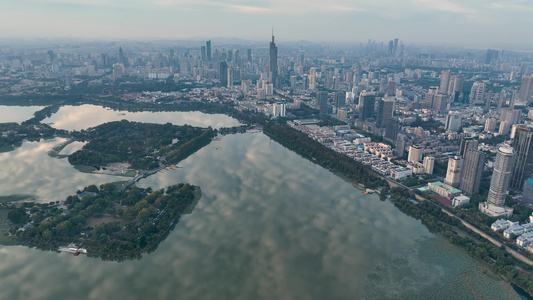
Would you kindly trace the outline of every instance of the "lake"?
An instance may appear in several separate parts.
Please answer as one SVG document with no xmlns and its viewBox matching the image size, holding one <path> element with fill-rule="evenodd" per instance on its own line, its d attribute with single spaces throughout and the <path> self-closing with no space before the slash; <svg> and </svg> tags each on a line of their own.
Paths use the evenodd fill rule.
<svg viewBox="0 0 533 300">
<path fill-rule="evenodd" d="M 156 250 L 137 261 L 111 262 L 89 257 L 47 252 L 20 246 L 0 246 L 0 299 L 306 299 L 520 299 L 509 285 L 496 279 L 462 249 L 431 233 L 417 220 L 403 214 L 389 202 L 381 202 L 378 195 L 366 195 L 341 178 L 288 150 L 261 133 L 249 133 L 226 136 L 210 144 L 180 163 L 181 168 L 160 172 L 140 181 L 138 185 L 142 187 L 162 188 L 182 181 L 201 186 L 202 197 L 192 214 L 183 216 L 175 228 Z M 37 194 L 41 202 L 63 199 L 85 185 L 116 181 L 123 177 L 80 173 L 65 160 L 47 156 L 49 149 L 65 140 L 58 138 L 39 142 L 27 142 L 19 149 L 0 155 L 1 172 L 0 187 L 1 194 Z"/>
<path fill-rule="evenodd" d="M 44 108 L 44 106 L 12 106 L 0 105 L 0 123 L 9 122 L 13 122 L 20 123 L 33 117 L 34 113 Z"/>
<path fill-rule="evenodd" d="M 79 106 L 62 106 L 57 113 L 53 114 L 50 118 L 43 119 L 42 123 L 52 123 L 51 126 L 57 129 L 72 130 L 79 130 L 86 129 L 97 126 L 104 123 L 114 121 L 119 121 L 123 119 L 130 121 L 156 123 L 160 124 L 171 123 L 175 125 L 183 125 L 185 124 L 198 127 L 206 127 L 211 126 L 214 128 L 240 126 L 239 122 L 235 119 L 222 114 L 206 114 L 199 112 L 136 112 L 120 111 L 93 105 L 83 105 Z"/>
</svg>

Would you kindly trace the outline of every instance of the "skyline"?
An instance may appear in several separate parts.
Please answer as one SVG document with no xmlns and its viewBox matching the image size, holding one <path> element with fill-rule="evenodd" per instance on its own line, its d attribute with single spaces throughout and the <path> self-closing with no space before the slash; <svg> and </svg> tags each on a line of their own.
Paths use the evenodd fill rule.
<svg viewBox="0 0 533 300">
<path fill-rule="evenodd" d="M 306 1 L 296 0 L 289 1 L 273 0 L 264 1 L 242 0 L 232 0 L 221 3 L 210 0 L 197 1 L 181 0 L 90 1 L 86 0 L 23 0 L 0 4 L 0 18 L 3 25 L 12 29 L 0 33 L 1 39 L 68 38 L 97 39 L 175 39 L 184 40 L 226 38 L 235 38 L 254 41 L 260 41 L 270 36 L 270 29 L 274 26 L 276 39 L 280 43 L 298 41 L 359 43 L 371 39 L 379 42 L 399 38 L 406 45 L 410 44 L 444 46 L 459 46 L 469 48 L 503 48 L 519 50 L 533 48 L 523 37 L 522 29 L 532 23 L 528 17 L 533 11 L 533 3 L 524 0 L 500 1 L 471 0 L 466 3 L 455 0 L 421 0 L 399 1 L 385 0 L 378 3 L 361 1 L 336 0 L 328 6 L 317 0 Z"/>
</svg>

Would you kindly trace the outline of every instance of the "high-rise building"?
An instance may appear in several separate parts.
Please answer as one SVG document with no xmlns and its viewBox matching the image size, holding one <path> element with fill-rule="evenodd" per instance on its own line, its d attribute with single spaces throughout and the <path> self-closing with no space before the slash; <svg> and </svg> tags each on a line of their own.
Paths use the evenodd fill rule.
<svg viewBox="0 0 533 300">
<path fill-rule="evenodd" d="M 487 49 L 487 51 L 485 59 L 485 64 L 491 64 L 491 63 L 493 59 L 497 59 L 499 55 L 499 51 L 497 50 Z"/>
<path fill-rule="evenodd" d="M 401 133 L 398 133 L 395 143 L 395 155 L 399 157 L 403 157 L 405 153 L 406 139 L 405 135 Z"/>
<path fill-rule="evenodd" d="M 201 46 L 201 58 L 204 62 L 206 58 L 206 46 Z"/>
<path fill-rule="evenodd" d="M 309 89 L 311 90 L 315 90 L 316 88 L 316 69 L 315 67 L 311 67 L 310 69 L 309 80 Z"/>
<path fill-rule="evenodd" d="M 447 94 L 449 82 L 450 80 L 450 70 L 443 70 L 441 73 L 441 77 L 439 91 L 440 94 Z"/>
<path fill-rule="evenodd" d="M 436 86 L 432 86 L 430 87 L 429 87 L 428 91 L 426 94 L 424 98 L 424 102 L 423 104 L 424 108 L 431 109 L 433 109 L 433 104 L 435 95 L 438 93 L 438 87 Z"/>
<path fill-rule="evenodd" d="M 463 192 L 465 194 L 469 196 L 474 196 L 479 193 L 480 185 L 482 179 L 485 162 L 486 157 L 484 152 L 476 150 L 469 149 L 466 153 L 466 157 L 464 161 L 462 178 L 461 179 L 460 188 Z"/>
<path fill-rule="evenodd" d="M 118 62 L 120 64 L 121 64 L 125 66 L 127 62 L 126 63 L 126 58 L 121 47 L 119 47 Z"/>
<path fill-rule="evenodd" d="M 458 155 L 464 158 L 466 157 L 466 154 L 468 150 L 476 150 L 478 149 L 479 141 L 475 139 L 471 138 L 462 138 L 460 144 Z"/>
<path fill-rule="evenodd" d="M 378 100 L 378 108 L 376 116 L 376 127 L 379 128 L 385 128 L 393 114 L 394 108 L 394 98 L 386 98 Z"/>
<path fill-rule="evenodd" d="M 272 33 L 272 41 L 270 42 L 269 49 L 269 64 L 272 82 L 276 88 L 279 86 L 278 73 L 278 65 L 277 61 L 278 49 L 275 43 L 274 39 L 274 35 Z"/>
<path fill-rule="evenodd" d="M 509 185 L 510 189 L 518 191 L 522 190 L 524 181 L 532 175 L 533 171 L 533 128 L 520 125 L 516 127 L 514 139 L 512 140 L 511 145 L 515 152 L 515 163 L 513 167 Z"/>
<path fill-rule="evenodd" d="M 337 119 L 342 120 L 340 121 L 346 122 L 347 120 L 347 110 L 344 108 L 340 108 L 338 109 L 337 110 Z"/>
<path fill-rule="evenodd" d="M 375 100 L 376 96 L 375 93 L 364 91 L 360 93 L 359 100 L 359 118 L 362 122 L 368 119 L 373 118 L 374 114 L 375 106 Z"/>
<path fill-rule="evenodd" d="M 386 96 L 390 96 L 394 97 L 396 93 L 396 85 L 395 81 L 391 80 L 389 80 L 387 86 Z"/>
<path fill-rule="evenodd" d="M 318 108 L 321 113 L 327 113 L 328 109 L 327 107 L 328 99 L 328 92 L 324 91 L 320 91 L 316 93 L 317 106 Z"/>
<path fill-rule="evenodd" d="M 394 117 L 390 117 L 386 127 L 385 138 L 391 141 L 396 141 L 396 139 L 399 133 L 400 129 L 400 124 L 399 119 Z"/>
<path fill-rule="evenodd" d="M 460 112 L 452 111 L 450 111 L 446 117 L 446 119 L 445 130 L 453 132 L 457 132 L 461 128 L 462 116 Z"/>
<path fill-rule="evenodd" d="M 475 81 L 471 89 L 470 96 L 469 95 L 470 104 L 475 105 L 473 104 L 478 104 L 485 103 L 485 93 L 486 87 L 484 83 L 483 82 L 479 82 Z"/>
<path fill-rule="evenodd" d="M 230 88 L 233 86 L 233 82 L 234 78 L 233 69 L 231 66 L 228 66 L 227 69 L 227 87 Z"/>
<path fill-rule="evenodd" d="M 346 92 L 335 92 L 335 107 L 337 108 L 341 108 L 346 106 Z"/>
<path fill-rule="evenodd" d="M 459 74 L 455 76 L 454 83 L 454 93 L 453 98 L 454 96 L 453 102 L 458 102 L 461 96 L 462 90 L 463 92 L 464 80 L 464 75 L 461 73 L 459 73 Z"/>
<path fill-rule="evenodd" d="M 252 62 L 252 49 L 248 48 L 247 51 L 247 60 L 248 62 Z"/>
<path fill-rule="evenodd" d="M 532 100 L 533 94 L 533 75 L 529 76 L 523 76 L 522 79 L 518 100 L 525 101 L 529 104 L 533 99 Z"/>
<path fill-rule="evenodd" d="M 425 172 L 425 173 L 429 174 L 433 174 L 435 159 L 435 158 L 430 156 L 426 156 L 425 158 L 424 156 L 423 164 Z"/>
<path fill-rule="evenodd" d="M 434 95 L 433 105 L 432 110 L 433 108 L 434 113 L 439 114 L 443 113 L 446 109 L 447 105 L 447 99 L 448 99 L 447 95 L 439 94 L 438 95 Z"/>
<path fill-rule="evenodd" d="M 211 41 L 209 40 L 207 41 L 206 42 L 206 52 L 207 60 L 210 61 L 211 61 L 212 57 L 211 54 L 212 56 L 211 49 Z"/>
<path fill-rule="evenodd" d="M 415 145 L 411 146 L 410 145 L 408 157 L 408 162 L 412 163 L 419 162 L 422 158 L 423 152 L 423 148 L 419 146 Z"/>
<path fill-rule="evenodd" d="M 449 157 L 447 172 L 445 180 L 445 183 L 449 185 L 457 188 L 460 186 L 463 167 L 464 161 L 462 157 L 460 156 Z"/>
<path fill-rule="evenodd" d="M 505 121 L 509 123 L 511 125 L 517 124 L 519 122 L 520 118 L 520 114 L 521 114 L 520 110 L 517 110 L 509 108 L 502 108 L 500 114 L 500 121 Z"/>
<path fill-rule="evenodd" d="M 493 118 L 490 118 L 486 120 L 485 124 L 484 131 L 490 133 L 495 132 L 496 126 L 497 124 L 497 120 Z"/>
<path fill-rule="evenodd" d="M 228 84 L 228 67 L 227 62 L 223 61 L 221 62 L 220 63 L 219 73 L 220 79 L 220 84 L 223 86 L 227 86 Z"/>
<path fill-rule="evenodd" d="M 488 203 L 500 207 L 504 205 L 505 201 L 505 196 L 507 192 L 508 187 L 511 175 L 512 168 L 515 156 L 515 153 L 513 149 L 509 147 L 500 147 L 497 153 L 493 172 L 487 200 Z"/>
</svg>

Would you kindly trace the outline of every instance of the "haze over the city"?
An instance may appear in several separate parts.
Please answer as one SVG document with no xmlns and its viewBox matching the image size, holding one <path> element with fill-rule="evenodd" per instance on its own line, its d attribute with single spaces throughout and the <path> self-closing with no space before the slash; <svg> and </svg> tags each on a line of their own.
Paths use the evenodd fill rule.
<svg viewBox="0 0 533 300">
<path fill-rule="evenodd" d="M 174 39 L 237 38 L 259 41 L 270 35 L 270 29 L 273 25 L 279 42 L 308 40 L 318 42 L 363 42 L 368 40 L 387 41 L 394 37 L 400 37 L 405 44 L 460 46 L 470 48 L 485 48 L 496 47 L 521 50 L 530 48 L 523 32 L 533 12 L 533 2 L 525 0 L 406 0 L 402 1 L 390 0 L 375 1 L 345 0 L 324 1 L 318 0 L 270 0 L 266 1 L 240 0 L 217 1 L 209 0 L 137 0 L 133 1 L 117 0 L 112 1 L 98 0 L 24 0 L 20 1 L 3 1 L 0 5 L 0 22 L 6 30 L 0 31 L 0 38 L 19 39 L 46 38 L 133 39 Z"/>
</svg>

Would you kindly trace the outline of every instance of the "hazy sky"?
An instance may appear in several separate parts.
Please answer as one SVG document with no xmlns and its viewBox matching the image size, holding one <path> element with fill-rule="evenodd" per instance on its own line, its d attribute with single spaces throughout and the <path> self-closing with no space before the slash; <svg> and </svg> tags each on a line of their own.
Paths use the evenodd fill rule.
<svg viewBox="0 0 533 300">
<path fill-rule="evenodd" d="M 0 5 L 0 38 L 69 37 L 126 39 L 157 38 L 175 39 L 224 37 L 257 40 L 268 40 L 271 26 L 275 27 L 275 34 L 278 41 L 336 41 L 355 42 L 368 40 L 387 41 L 397 37 L 405 43 L 462 45 L 468 47 L 495 47 L 510 44 L 516 47 L 530 47 L 533 43 L 531 29 L 533 25 L 533 0 L 329 0 L 104 0 L 1 0 Z"/>
</svg>

